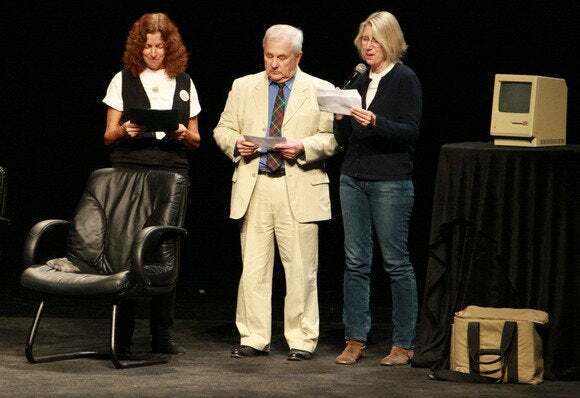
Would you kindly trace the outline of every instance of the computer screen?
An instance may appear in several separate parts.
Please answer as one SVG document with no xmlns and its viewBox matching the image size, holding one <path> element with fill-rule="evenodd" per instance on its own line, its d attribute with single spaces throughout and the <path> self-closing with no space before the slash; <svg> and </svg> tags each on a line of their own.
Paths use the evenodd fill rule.
<svg viewBox="0 0 580 398">
<path fill-rule="evenodd" d="M 528 113 L 530 109 L 530 103 L 532 84 L 524 82 L 502 82 L 500 87 L 499 102 L 499 112 L 524 113 Z"/>
</svg>

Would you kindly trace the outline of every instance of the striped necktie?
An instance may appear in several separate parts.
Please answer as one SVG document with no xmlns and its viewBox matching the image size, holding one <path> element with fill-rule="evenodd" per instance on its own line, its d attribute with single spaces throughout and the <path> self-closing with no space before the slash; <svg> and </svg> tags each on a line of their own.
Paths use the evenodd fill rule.
<svg viewBox="0 0 580 398">
<path fill-rule="evenodd" d="M 286 103 L 284 96 L 284 88 L 285 84 L 282 83 L 277 85 L 279 87 L 277 95 L 274 102 L 270 127 L 267 134 L 271 137 L 280 137 Z M 278 171 L 283 161 L 282 156 L 277 152 L 271 151 L 267 153 L 266 165 L 269 172 L 272 173 Z"/>
</svg>

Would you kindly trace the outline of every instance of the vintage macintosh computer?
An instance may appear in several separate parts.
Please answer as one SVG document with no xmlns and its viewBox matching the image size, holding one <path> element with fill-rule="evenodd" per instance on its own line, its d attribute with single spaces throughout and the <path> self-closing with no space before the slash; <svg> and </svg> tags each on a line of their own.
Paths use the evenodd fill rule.
<svg viewBox="0 0 580 398">
<path fill-rule="evenodd" d="M 566 144 L 567 85 L 564 79 L 531 75 L 496 74 L 494 87 L 491 120 L 491 134 L 494 144 L 500 146 L 540 147 L 545 146 L 558 146 Z"/>
</svg>

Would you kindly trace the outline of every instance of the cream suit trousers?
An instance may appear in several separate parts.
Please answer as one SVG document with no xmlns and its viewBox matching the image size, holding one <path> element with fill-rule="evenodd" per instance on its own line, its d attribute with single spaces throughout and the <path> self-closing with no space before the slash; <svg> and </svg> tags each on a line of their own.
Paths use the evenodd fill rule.
<svg viewBox="0 0 580 398">
<path fill-rule="evenodd" d="M 259 174 L 241 228 L 241 248 L 243 264 L 243 270 L 239 285 L 236 315 L 236 322 L 241 338 L 241 344 L 250 346 L 259 350 L 268 350 L 271 339 L 271 305 L 275 242 L 277 242 L 285 274 L 286 294 L 284 305 L 284 335 L 290 348 L 313 352 L 317 344 L 319 332 L 319 322 L 317 288 L 318 246 L 318 226 L 314 223 L 298 223 L 292 215 L 284 176 L 272 177 Z"/>
</svg>

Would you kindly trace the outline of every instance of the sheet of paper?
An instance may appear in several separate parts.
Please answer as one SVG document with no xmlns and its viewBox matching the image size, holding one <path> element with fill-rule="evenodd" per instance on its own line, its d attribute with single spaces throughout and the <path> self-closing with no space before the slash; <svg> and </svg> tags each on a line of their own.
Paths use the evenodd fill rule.
<svg viewBox="0 0 580 398">
<path fill-rule="evenodd" d="M 277 144 L 286 142 L 286 137 L 272 137 L 258 136 L 244 135 L 245 139 L 259 146 L 259 151 L 264 152 L 270 150 Z"/>
<path fill-rule="evenodd" d="M 360 95 L 357 90 L 353 89 L 349 90 L 329 89 L 319 89 L 317 92 L 317 99 L 320 109 L 320 110 L 337 114 L 347 115 L 351 115 L 351 108 L 355 106 L 360 107 L 362 106 L 362 101 Z"/>
</svg>

